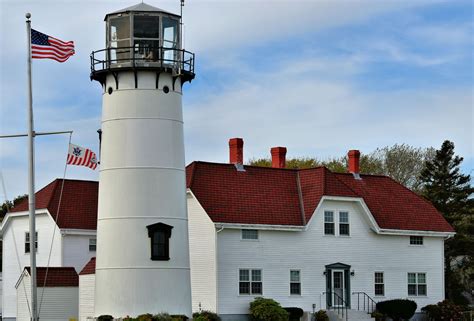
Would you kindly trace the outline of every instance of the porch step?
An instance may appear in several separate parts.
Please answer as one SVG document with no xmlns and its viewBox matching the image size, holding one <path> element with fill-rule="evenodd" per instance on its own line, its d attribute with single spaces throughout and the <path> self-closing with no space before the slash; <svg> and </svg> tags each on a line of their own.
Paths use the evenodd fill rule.
<svg viewBox="0 0 474 321">
<path fill-rule="evenodd" d="M 347 320 L 350 321 L 374 321 L 375 319 L 376 318 L 371 318 L 370 314 L 367 313 L 367 312 L 355 310 L 348 309 L 348 315 Z M 338 315 L 336 311 L 332 310 L 327 311 L 327 313 L 330 321 L 344 321 L 346 320 L 345 315 L 343 319 L 340 315 Z"/>
</svg>

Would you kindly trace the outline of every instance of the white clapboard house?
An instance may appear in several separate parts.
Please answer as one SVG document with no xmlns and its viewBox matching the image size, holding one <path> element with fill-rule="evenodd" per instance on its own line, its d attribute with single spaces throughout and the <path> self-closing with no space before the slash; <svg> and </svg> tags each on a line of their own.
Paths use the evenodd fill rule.
<svg viewBox="0 0 474 321">
<path fill-rule="evenodd" d="M 243 165 L 243 140 L 230 139 L 230 162 L 226 164 L 203 162 L 192 162 L 186 168 L 193 311 L 204 310 L 217 311 L 225 321 L 244 319 L 248 313 L 249 304 L 255 297 L 262 296 L 275 299 L 285 307 L 300 307 L 306 312 L 340 306 L 356 309 L 366 300 L 378 301 L 396 298 L 408 298 L 417 302 L 419 311 L 425 305 L 437 302 L 444 299 L 444 240 L 454 235 L 453 229 L 430 203 L 388 177 L 359 174 L 359 152 L 350 151 L 348 174 L 334 173 L 323 167 L 300 170 L 284 169 L 286 149 L 281 147 L 272 148 L 272 168 L 268 168 Z M 63 251 L 82 248 L 81 267 L 85 266 L 79 276 L 79 319 L 84 320 L 93 314 L 95 259 L 89 260 L 88 241 L 74 247 L 71 240 L 70 248 L 63 246 L 62 256 L 70 256 Z M 64 198 L 64 206 L 77 211 L 76 219 L 85 214 L 68 202 L 97 203 L 97 183 L 67 180 L 65 190 L 78 195 Z M 39 254 L 43 235 L 48 233 L 39 229 Z M 4 256 L 4 261 L 14 260 L 14 252 Z M 27 229 L 25 225 L 14 232 L 23 235 Z M 80 201 L 82 197 L 92 197 L 93 193 L 95 200 Z M 58 266 L 73 264 L 56 260 Z M 172 233 L 169 243 L 171 257 L 173 237 Z M 7 279 L 7 270 L 4 266 L 4 279 Z M 93 238 L 92 228 L 87 238 Z"/>
<path fill-rule="evenodd" d="M 77 320 L 78 316 L 78 304 L 79 278 L 77 273 L 73 267 L 53 267 L 47 268 L 41 267 L 37 269 L 37 291 L 39 295 L 39 309 L 42 320 L 55 321 Z M 17 295 L 17 321 L 30 321 L 29 304 L 31 301 L 31 284 L 30 267 L 25 268 L 16 285 Z"/>
<path fill-rule="evenodd" d="M 47 267 L 49 262 L 49 267 L 73 267 L 78 274 L 91 257 L 95 256 L 96 245 L 97 201 L 98 186 L 97 182 L 70 180 L 65 180 L 63 188 L 61 179 L 57 179 L 36 193 L 36 225 L 37 241 L 35 245 L 37 257 L 37 264 L 39 268 Z M 16 285 L 25 268 L 29 266 L 30 262 L 29 225 L 27 200 L 24 200 L 5 216 L 1 226 L 3 242 L 3 280 L 2 284 L 3 320 L 16 320 L 18 314 Z M 62 186 L 63 190 L 59 213 L 57 212 Z M 41 292 L 38 290 L 38 300 L 41 300 Z"/>
</svg>

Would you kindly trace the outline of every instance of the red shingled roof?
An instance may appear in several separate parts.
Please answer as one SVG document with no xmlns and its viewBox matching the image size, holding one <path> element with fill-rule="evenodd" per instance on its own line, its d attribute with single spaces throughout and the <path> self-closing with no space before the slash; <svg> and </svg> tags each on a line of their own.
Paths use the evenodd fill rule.
<svg viewBox="0 0 474 321">
<path fill-rule="evenodd" d="M 380 228 L 389 229 L 453 232 L 453 229 L 436 209 L 429 202 L 388 177 L 372 175 L 361 175 L 361 180 L 355 179 L 352 174 L 342 174 L 334 173 L 323 167 L 300 170 L 245 166 L 245 171 L 237 171 L 235 165 L 201 162 L 194 162 L 186 167 L 186 177 L 187 187 L 191 189 L 212 220 L 221 223 L 287 225 L 304 226 L 310 219 L 323 196 L 338 196 L 363 198 Z M 58 224 L 59 228 L 91 229 L 95 231 L 97 223 L 98 181 L 65 180 L 63 196 Z M 36 209 L 47 208 L 54 218 L 57 209 L 62 179 L 57 179 L 36 193 Z M 27 211 L 28 207 L 27 200 L 23 200 L 12 212 Z"/>
<path fill-rule="evenodd" d="M 94 257 L 93 256 L 90 260 L 84 267 L 79 274 L 80 275 L 95 274 L 96 264 L 96 258 Z"/>
<path fill-rule="evenodd" d="M 192 162 L 186 169 L 187 185 L 191 190 L 212 220 L 219 223 L 256 224 L 289 225 L 301 226 L 305 224 L 299 198 L 298 179 L 299 177 L 300 190 L 304 211 L 305 221 L 308 222 L 323 196 L 338 196 L 363 198 L 381 229 L 392 229 L 449 232 L 454 231 L 438 211 L 427 201 L 388 177 L 383 176 L 361 175 L 361 180 L 355 179 L 352 174 L 340 174 L 334 173 L 323 167 L 301 170 L 285 169 L 245 166 L 245 172 L 237 171 L 233 164 L 221 164 L 202 162 Z"/>
<path fill-rule="evenodd" d="M 96 230 L 97 226 L 98 190 L 98 182 L 94 181 L 87 181 L 66 179 L 64 182 L 64 187 L 57 224 L 59 228 L 70 229 L 85 229 Z M 55 220 L 61 192 L 62 179 L 56 179 L 36 193 L 36 209 L 47 209 Z M 12 210 L 12 212 L 28 211 L 28 199 L 24 199 L 16 206 Z"/>
<path fill-rule="evenodd" d="M 73 267 L 49 267 L 47 274 L 46 273 L 47 267 L 37 267 L 37 283 L 36 281 L 38 287 L 77 287 L 79 284 L 79 279 L 78 275 Z M 30 267 L 25 267 L 25 269 L 30 275 Z M 46 285 L 45 282 L 45 277 L 46 279 Z"/>
</svg>

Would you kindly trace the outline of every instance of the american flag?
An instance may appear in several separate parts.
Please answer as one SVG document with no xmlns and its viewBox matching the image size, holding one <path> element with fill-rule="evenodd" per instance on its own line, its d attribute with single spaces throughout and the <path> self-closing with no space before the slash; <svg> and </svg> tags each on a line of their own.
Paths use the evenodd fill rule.
<svg viewBox="0 0 474 321">
<path fill-rule="evenodd" d="M 74 47 L 74 41 L 69 41 L 65 42 L 32 29 L 31 30 L 31 40 L 32 58 L 39 59 L 51 59 L 55 60 L 59 62 L 64 62 L 71 56 L 75 54 Z"/>
<path fill-rule="evenodd" d="M 89 149 L 78 146 L 77 145 L 69 144 L 69 148 L 67 160 L 67 164 L 73 165 L 84 166 L 88 167 L 95 170 L 97 166 L 97 161 L 96 154 Z"/>
</svg>

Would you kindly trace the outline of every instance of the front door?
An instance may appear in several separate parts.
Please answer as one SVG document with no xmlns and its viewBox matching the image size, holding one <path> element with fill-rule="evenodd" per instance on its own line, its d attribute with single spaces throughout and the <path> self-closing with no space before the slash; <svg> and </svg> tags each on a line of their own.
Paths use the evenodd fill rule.
<svg viewBox="0 0 474 321">
<path fill-rule="evenodd" d="M 345 296 L 345 275 L 344 270 L 332 270 L 332 283 L 331 281 L 332 286 L 331 293 L 332 293 L 331 298 L 331 302 L 333 307 L 344 306 L 344 301 L 346 301 Z"/>
</svg>

